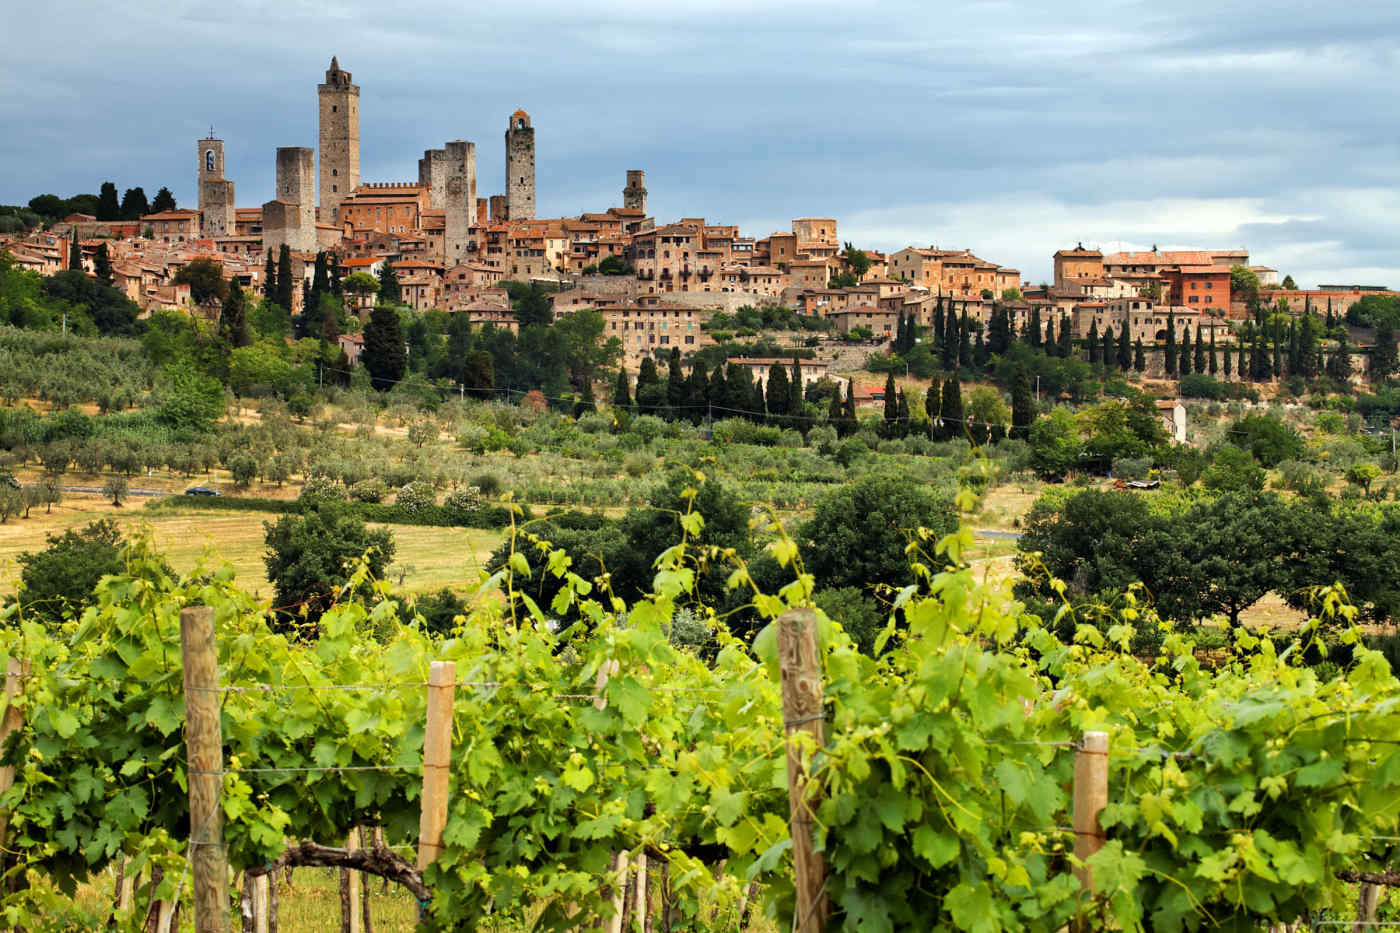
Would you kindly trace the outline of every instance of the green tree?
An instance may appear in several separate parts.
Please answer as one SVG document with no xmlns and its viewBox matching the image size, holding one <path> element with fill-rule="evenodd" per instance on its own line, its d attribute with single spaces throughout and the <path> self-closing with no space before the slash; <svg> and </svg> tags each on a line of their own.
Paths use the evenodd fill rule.
<svg viewBox="0 0 1400 933">
<path fill-rule="evenodd" d="M 1397 371 L 1397 344 L 1394 326 L 1388 319 L 1378 323 L 1375 329 L 1375 346 L 1371 359 L 1372 378 L 1378 381 Z"/>
<path fill-rule="evenodd" d="M 660 415 L 664 413 L 666 397 L 666 387 L 661 381 L 659 372 L 653 357 L 645 356 L 641 362 L 635 390 L 635 399 L 638 413 L 644 415 Z"/>
<path fill-rule="evenodd" d="M 625 368 L 619 367 L 611 400 L 612 407 L 622 411 L 631 411 L 632 403 L 628 378 Z"/>
<path fill-rule="evenodd" d="M 791 388 L 786 367 L 776 360 L 770 366 L 767 374 L 766 387 L 767 411 L 776 423 L 783 424 L 786 416 L 790 414 Z M 679 358 L 674 369 L 679 373 Z"/>
<path fill-rule="evenodd" d="M 402 379 L 407 369 L 407 351 L 397 310 L 388 304 L 378 305 L 371 311 L 363 330 L 364 343 L 360 359 L 361 363 L 370 376 L 372 385 L 381 391 L 386 391 Z"/>
<path fill-rule="evenodd" d="M 1256 273 L 1247 267 L 1240 265 L 1236 265 L 1231 268 L 1231 297 L 1238 296 L 1251 311 L 1258 306 L 1260 284 Z"/>
<path fill-rule="evenodd" d="M 1224 613 L 1232 627 L 1238 627 L 1241 612 L 1289 579 L 1285 564 L 1295 549 L 1294 518 L 1287 506 L 1274 494 L 1240 490 L 1200 502 L 1178 520 L 1185 531 L 1178 536 L 1184 547 L 1185 563 L 1192 568 L 1192 590 L 1179 599 L 1185 613 L 1194 607 L 1196 614 Z"/>
<path fill-rule="evenodd" d="M 111 498 L 114 507 L 122 507 L 122 501 L 128 494 L 128 481 L 125 475 L 113 475 L 106 480 L 103 487 L 103 495 Z"/>
<path fill-rule="evenodd" d="M 177 209 L 177 203 L 175 198 L 168 188 L 163 186 L 158 191 L 151 203 L 151 213 L 157 213 Z"/>
<path fill-rule="evenodd" d="M 931 554 L 931 544 L 958 526 L 951 497 L 929 491 L 894 476 L 868 476 L 832 491 L 816 505 L 811 519 L 799 528 L 796 538 L 807 568 L 822 588 L 857 587 L 866 590 L 883 585 L 897 588 L 914 580 L 905 551 L 911 540 L 919 540 L 918 531 L 922 527 L 931 533 L 923 542 L 923 549 Z"/>
<path fill-rule="evenodd" d="M 206 257 L 199 257 L 191 260 L 179 269 L 174 277 L 176 284 L 189 284 L 191 300 L 197 305 L 203 306 L 223 303 L 228 293 L 228 281 L 224 278 L 222 262 Z"/>
<path fill-rule="evenodd" d="M 1285 275 L 1281 285 L 1282 288 L 1288 290 L 1296 290 L 1297 288 L 1296 284 L 1291 275 Z"/>
<path fill-rule="evenodd" d="M 136 220 L 151 212 L 144 190 L 140 186 L 133 188 L 129 188 L 124 192 L 119 209 L 120 218 L 127 221 Z"/>
<path fill-rule="evenodd" d="M 1262 490 L 1266 476 L 1265 471 L 1249 451 L 1230 444 L 1219 445 L 1214 452 L 1210 463 L 1202 474 L 1202 481 L 1206 488 L 1218 492 L 1250 492 Z"/>
<path fill-rule="evenodd" d="M 1218 358 L 1216 338 L 1216 329 L 1212 328 L 1209 348 L 1208 365 L 1208 373 L 1212 376 L 1216 376 L 1218 369 Z"/>
<path fill-rule="evenodd" d="M 100 221 L 114 221 L 122 219 L 117 189 L 114 183 L 107 181 L 102 183 L 99 194 L 96 212 L 96 219 Z"/>
<path fill-rule="evenodd" d="M 1201 334 L 1201 329 L 1198 325 L 1196 331 L 1194 345 L 1193 361 L 1192 368 L 1194 372 L 1199 373 L 1205 372 L 1207 366 L 1206 353 L 1206 347 Z M 1214 330 L 1212 329 L 1211 336 L 1214 341 Z"/>
<path fill-rule="evenodd" d="M 1133 358 L 1133 369 L 1140 373 L 1144 373 L 1146 369 L 1145 350 L 1141 338 L 1137 338 L 1134 343 Z"/>
<path fill-rule="evenodd" d="M 1173 310 L 1168 312 L 1165 340 L 1165 374 L 1167 378 L 1171 378 L 1178 373 L 1175 319 Z"/>
<path fill-rule="evenodd" d="M 846 268 L 859 280 L 863 278 L 869 270 L 872 263 L 865 251 L 853 248 L 850 242 L 845 242 L 842 257 Z"/>
<path fill-rule="evenodd" d="M 893 373 L 888 373 L 883 392 L 883 410 L 884 428 L 886 435 L 891 437 L 896 436 L 896 426 L 898 415 L 897 391 L 894 380 Z"/>
<path fill-rule="evenodd" d="M 46 533 L 44 550 L 34 552 L 22 552 L 17 559 L 21 569 L 17 601 L 24 611 L 51 625 L 80 614 L 82 608 L 91 603 L 93 591 L 102 577 L 122 572 L 124 541 L 119 527 L 111 519 L 102 519 L 79 529 L 68 529 L 60 534 Z"/>
<path fill-rule="evenodd" d="M 1027 439 L 1038 413 L 1036 404 L 1033 396 L 1029 378 L 1024 367 L 1018 367 L 1012 384 L 1012 429 L 1011 434 L 1012 438 Z"/>
<path fill-rule="evenodd" d="M 1132 366 L 1133 347 L 1130 341 L 1128 326 L 1128 322 L 1125 318 L 1121 325 L 1117 343 L 1117 356 L 1116 360 L 1119 370 L 1125 372 Z"/>
<path fill-rule="evenodd" d="M 1297 430 L 1276 416 L 1250 413 L 1227 427 L 1226 435 L 1229 442 L 1249 452 L 1266 468 L 1273 468 L 1283 461 L 1300 459 L 1304 449 L 1304 442 Z"/>
<path fill-rule="evenodd" d="M 1350 344 L 1346 333 L 1343 328 L 1337 342 L 1337 347 L 1329 358 L 1327 366 L 1327 374 L 1333 381 L 1344 385 L 1349 382 L 1353 373 L 1353 367 Z"/>
<path fill-rule="evenodd" d="M 236 280 L 230 280 L 222 306 L 218 324 L 218 335 L 229 348 L 247 347 L 252 341 L 248 326 L 245 299 L 244 295 Z"/>
<path fill-rule="evenodd" d="M 939 416 L 942 427 L 942 438 L 947 439 L 958 437 L 966 437 L 968 433 L 961 395 L 961 385 L 956 375 L 950 375 L 943 382 L 941 407 Z"/>
<path fill-rule="evenodd" d="M 343 506 L 332 503 L 323 503 L 309 507 L 303 515 L 285 515 L 274 524 L 265 522 L 265 568 L 275 593 L 275 616 L 287 630 L 297 631 L 295 620 L 300 616 L 313 625 L 338 598 L 370 598 L 374 580 L 382 576 L 395 552 L 395 543 L 388 529 L 370 531 L 363 521 Z M 351 580 L 354 562 L 364 557 L 370 578 L 352 592 L 344 592 Z"/>
<path fill-rule="evenodd" d="M 94 270 L 97 283 L 102 286 L 109 288 L 113 286 L 114 281 L 112 264 L 110 260 L 106 242 L 99 244 L 94 255 Z"/>
<path fill-rule="evenodd" d="M 296 282 L 293 275 L 290 250 L 288 244 L 282 244 L 279 251 L 276 282 L 276 300 L 281 307 L 289 312 L 293 309 L 294 293 Z"/>
</svg>

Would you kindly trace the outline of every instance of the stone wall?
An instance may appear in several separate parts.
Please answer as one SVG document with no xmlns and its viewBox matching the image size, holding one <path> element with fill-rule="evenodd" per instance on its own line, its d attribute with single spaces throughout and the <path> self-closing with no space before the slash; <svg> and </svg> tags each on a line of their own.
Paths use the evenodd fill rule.
<svg viewBox="0 0 1400 933">
<path fill-rule="evenodd" d="M 513 117 L 505 135 L 506 153 L 506 208 L 508 220 L 515 221 L 535 219 L 535 146 L 534 131 L 523 111 L 518 111 Z"/>
</svg>

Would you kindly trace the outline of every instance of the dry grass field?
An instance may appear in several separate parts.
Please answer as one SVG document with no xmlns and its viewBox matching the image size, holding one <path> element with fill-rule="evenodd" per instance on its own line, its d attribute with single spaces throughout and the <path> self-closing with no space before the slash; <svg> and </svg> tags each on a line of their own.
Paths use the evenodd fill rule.
<svg viewBox="0 0 1400 933">
<path fill-rule="evenodd" d="M 103 518 L 112 518 L 129 530 L 148 524 L 158 548 L 177 571 L 188 571 L 203 558 L 212 564 L 227 562 L 235 568 L 240 580 L 260 595 L 271 596 L 262 560 L 264 522 L 275 516 L 252 512 L 201 511 L 197 509 L 153 512 L 142 508 L 146 500 L 134 498 L 117 509 L 103 496 L 69 493 L 50 515 L 36 508 L 28 519 L 13 518 L 0 526 L 0 593 L 11 591 L 19 579 L 18 554 L 44 548 L 45 536 Z M 425 592 L 472 580 L 501 539 L 500 532 L 469 529 L 390 525 L 398 549 L 387 575 L 407 593 Z"/>
</svg>

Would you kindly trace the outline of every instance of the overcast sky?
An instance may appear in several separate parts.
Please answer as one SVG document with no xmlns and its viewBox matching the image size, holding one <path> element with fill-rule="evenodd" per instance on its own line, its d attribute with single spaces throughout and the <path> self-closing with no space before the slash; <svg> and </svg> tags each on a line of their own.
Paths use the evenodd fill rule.
<svg viewBox="0 0 1400 933">
<path fill-rule="evenodd" d="M 81 1 L 26 6 L 0 67 L 0 203 L 23 203 L 37 193 L 95 192 L 102 181 L 173 190 L 182 206 L 195 206 L 195 140 L 215 126 L 241 207 L 271 199 L 276 145 L 317 145 L 316 89 L 333 53 L 361 88 L 362 179 L 369 181 L 415 180 L 421 151 L 458 137 L 477 141 L 480 195 L 501 191 L 506 117 L 522 106 L 536 126 L 538 216 L 562 216 L 620 205 L 625 169 L 646 169 L 650 211 L 661 221 L 700 215 L 760 237 L 803 215 L 836 216 L 842 238 L 886 251 L 912 245 L 963 248 L 1044 281 L 1054 249 L 1079 242 L 1104 248 L 1248 247 L 1253 259 L 1310 286 L 1320 282 L 1400 285 L 1396 68 L 1400 4 L 1101 0 L 1094 3 L 736 2 L 567 2 L 515 0 L 508 4 L 308 2 L 297 0 L 224 4 L 135 0 L 116 6 Z"/>
</svg>

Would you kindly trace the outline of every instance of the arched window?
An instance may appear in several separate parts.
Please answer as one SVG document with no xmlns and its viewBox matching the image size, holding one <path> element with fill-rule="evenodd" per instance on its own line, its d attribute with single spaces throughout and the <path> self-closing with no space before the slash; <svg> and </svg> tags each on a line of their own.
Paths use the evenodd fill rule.
<svg viewBox="0 0 1400 933">
<path fill-rule="evenodd" d="M 210 149 L 205 152 L 205 168 L 206 172 L 212 174 L 215 170 L 215 159 L 214 150 Z"/>
</svg>

